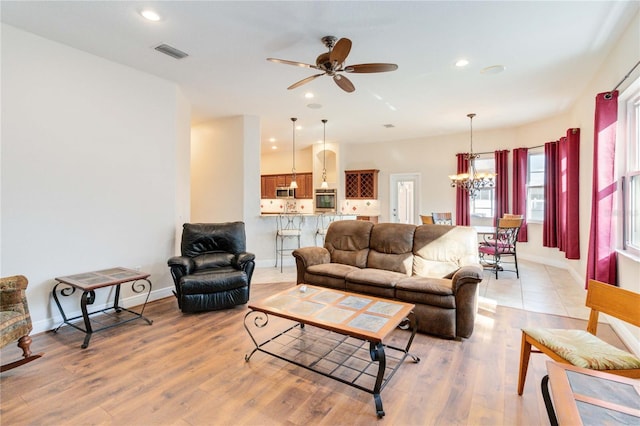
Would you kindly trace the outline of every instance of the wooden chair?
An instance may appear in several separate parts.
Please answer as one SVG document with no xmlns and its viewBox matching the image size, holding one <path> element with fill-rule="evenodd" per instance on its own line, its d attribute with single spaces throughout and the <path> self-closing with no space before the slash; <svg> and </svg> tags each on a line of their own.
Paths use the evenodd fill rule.
<svg viewBox="0 0 640 426">
<path fill-rule="evenodd" d="M 42 354 L 31 355 L 30 347 L 32 340 L 29 334 L 32 329 L 32 324 L 27 302 L 25 291 L 28 284 L 27 278 L 21 275 L 0 278 L 0 332 L 1 338 L 0 343 L 2 348 L 10 343 L 17 340 L 17 345 L 23 350 L 23 358 L 13 362 L 0 366 L 0 372 L 6 371 L 40 358 Z"/>
<path fill-rule="evenodd" d="M 519 214 L 513 214 L 505 213 L 504 215 L 503 213 L 503 218 L 508 219 L 523 219 L 523 215 Z"/>
<path fill-rule="evenodd" d="M 592 308 L 586 330 L 527 328 L 522 330 L 521 352 L 518 385 L 518 394 L 522 396 L 531 352 L 538 353 L 544 353 L 558 362 L 633 378 L 640 378 L 640 359 L 634 355 L 613 346 L 596 337 L 599 313 L 601 312 L 636 326 L 640 326 L 640 294 L 594 280 L 589 280 L 586 302 L 586 306 Z M 533 345 L 538 350 L 531 350 Z"/>
<path fill-rule="evenodd" d="M 432 217 L 435 224 L 442 225 L 453 225 L 452 214 L 451 212 L 445 212 L 441 213 L 432 213 Z"/>
<path fill-rule="evenodd" d="M 420 215 L 421 220 L 422 224 L 434 224 L 433 216 L 429 215 Z"/>
<path fill-rule="evenodd" d="M 479 254 L 481 262 L 484 266 L 489 266 L 494 270 L 497 280 L 499 271 L 505 271 L 503 264 L 503 258 L 509 256 L 513 256 L 515 269 L 516 275 L 519 279 L 519 273 L 517 261 L 517 238 L 523 219 L 511 218 L 500 218 L 494 234 L 487 234 L 483 235 L 483 240 L 479 246 Z"/>
</svg>

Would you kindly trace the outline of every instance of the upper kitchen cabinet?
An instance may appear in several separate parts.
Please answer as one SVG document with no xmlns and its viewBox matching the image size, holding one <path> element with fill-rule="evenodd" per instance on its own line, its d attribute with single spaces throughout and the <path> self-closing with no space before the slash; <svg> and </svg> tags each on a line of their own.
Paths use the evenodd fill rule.
<svg viewBox="0 0 640 426">
<path fill-rule="evenodd" d="M 276 198 L 276 188 L 281 187 L 289 187 L 293 176 L 289 172 L 288 174 L 268 175 L 261 175 L 261 199 L 269 199 Z M 312 173 L 298 173 L 296 176 L 296 180 L 298 187 L 295 191 L 295 198 L 300 199 L 309 199 L 313 198 L 313 182 Z"/>
<path fill-rule="evenodd" d="M 345 198 L 350 199 L 377 199 L 378 181 L 378 174 L 379 170 L 372 169 L 368 170 L 345 170 Z"/>
</svg>

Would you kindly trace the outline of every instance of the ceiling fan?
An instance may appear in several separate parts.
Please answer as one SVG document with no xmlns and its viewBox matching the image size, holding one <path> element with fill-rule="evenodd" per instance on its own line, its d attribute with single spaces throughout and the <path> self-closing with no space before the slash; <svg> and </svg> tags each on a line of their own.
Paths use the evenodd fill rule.
<svg viewBox="0 0 640 426">
<path fill-rule="evenodd" d="M 353 84 L 347 77 L 340 73 L 344 72 L 349 73 L 372 73 L 394 71 L 399 67 L 395 64 L 385 63 L 374 63 L 350 65 L 345 66 L 344 63 L 351 49 L 352 44 L 351 40 L 344 38 L 338 39 L 333 36 L 326 36 L 321 39 L 329 51 L 321 54 L 316 58 L 316 65 L 274 58 L 267 58 L 267 60 L 272 62 L 286 64 L 314 69 L 322 71 L 321 73 L 313 75 L 297 82 L 288 87 L 289 90 L 294 89 L 307 83 L 321 76 L 326 75 L 332 76 L 336 84 L 342 89 L 347 92 L 352 92 L 356 89 Z"/>
</svg>

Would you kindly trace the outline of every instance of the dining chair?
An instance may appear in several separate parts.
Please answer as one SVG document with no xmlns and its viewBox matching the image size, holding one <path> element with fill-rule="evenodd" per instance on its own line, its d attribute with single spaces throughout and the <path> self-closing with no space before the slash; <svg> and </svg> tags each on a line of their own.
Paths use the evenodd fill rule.
<svg viewBox="0 0 640 426">
<path fill-rule="evenodd" d="M 432 217 L 435 224 L 442 225 L 453 225 L 452 214 L 451 212 L 447 212 L 437 213 L 433 212 L 435 213 L 432 213 Z"/>
<path fill-rule="evenodd" d="M 598 317 L 601 312 L 637 327 L 640 326 L 640 294 L 595 280 L 589 280 L 585 305 L 591 309 L 586 330 L 565 329 L 527 328 L 522 329 L 521 351 L 517 393 L 522 396 L 531 352 L 543 353 L 558 362 L 633 378 L 640 379 L 640 358 L 628 352 L 615 347 L 597 337 Z"/>
<path fill-rule="evenodd" d="M 482 265 L 490 266 L 494 271 L 497 279 L 499 271 L 505 271 L 503 264 L 503 258 L 507 256 L 513 256 L 515 268 L 516 275 L 519 279 L 519 273 L 517 261 L 517 253 L 516 249 L 518 232 L 522 223 L 522 219 L 512 218 L 500 218 L 494 234 L 485 234 L 479 245 L 479 254 Z"/>
<path fill-rule="evenodd" d="M 513 214 L 505 213 L 504 215 L 503 213 L 503 218 L 508 219 L 523 219 L 523 215 L 521 214 Z"/>
<path fill-rule="evenodd" d="M 420 215 L 421 220 L 422 224 L 434 224 L 433 216 L 429 215 Z"/>
</svg>

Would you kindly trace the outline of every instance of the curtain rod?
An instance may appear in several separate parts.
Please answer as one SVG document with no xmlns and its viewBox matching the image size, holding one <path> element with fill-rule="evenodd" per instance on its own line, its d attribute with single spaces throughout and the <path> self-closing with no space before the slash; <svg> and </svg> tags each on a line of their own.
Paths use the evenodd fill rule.
<svg viewBox="0 0 640 426">
<path fill-rule="evenodd" d="M 612 97 L 611 93 L 615 91 L 626 79 L 630 77 L 631 73 L 640 65 L 640 61 L 638 61 L 631 69 L 613 89 L 605 95 L 605 99 L 611 99 Z"/>
</svg>

